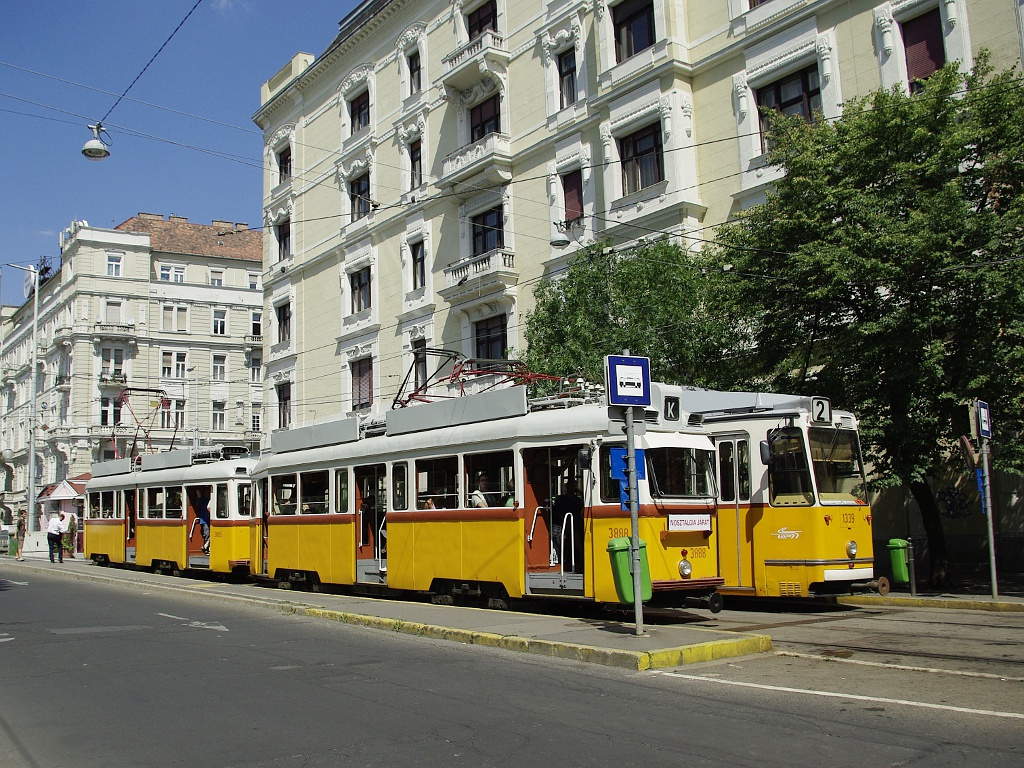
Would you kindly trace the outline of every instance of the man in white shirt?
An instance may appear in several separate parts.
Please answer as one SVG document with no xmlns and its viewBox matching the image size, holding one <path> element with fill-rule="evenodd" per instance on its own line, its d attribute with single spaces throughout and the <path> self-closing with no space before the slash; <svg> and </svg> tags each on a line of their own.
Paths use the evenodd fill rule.
<svg viewBox="0 0 1024 768">
<path fill-rule="evenodd" d="M 50 516 L 47 527 L 47 538 L 49 550 L 49 555 L 51 563 L 55 562 L 54 558 L 55 552 L 58 557 L 58 562 L 63 563 L 63 558 L 61 521 L 58 515 L 55 514 Z"/>
</svg>

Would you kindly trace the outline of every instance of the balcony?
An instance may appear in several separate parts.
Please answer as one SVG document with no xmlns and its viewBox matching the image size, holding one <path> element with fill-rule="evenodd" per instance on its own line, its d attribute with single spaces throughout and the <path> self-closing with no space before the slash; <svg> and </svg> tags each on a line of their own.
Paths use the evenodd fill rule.
<svg viewBox="0 0 1024 768">
<path fill-rule="evenodd" d="M 73 339 L 74 329 L 70 326 L 62 326 L 54 329 L 54 345 L 60 345 L 71 346 Z"/>
<path fill-rule="evenodd" d="M 1 381 L 3 386 L 13 386 L 16 382 L 18 369 L 12 366 L 7 366 L 3 368 Z"/>
<path fill-rule="evenodd" d="M 127 383 L 127 378 L 126 374 L 119 372 L 100 372 L 98 379 L 98 383 L 100 387 L 124 387 Z"/>
<path fill-rule="evenodd" d="M 247 430 L 244 434 L 244 440 L 248 442 L 260 442 L 263 437 L 263 433 L 260 431 Z"/>
<path fill-rule="evenodd" d="M 94 326 L 92 331 L 94 344 L 102 341 L 123 340 L 134 343 L 136 335 L 136 330 L 134 324 L 109 323 L 97 322 Z"/>
<path fill-rule="evenodd" d="M 136 433 L 136 427 L 122 424 L 112 425 L 95 424 L 90 426 L 89 430 L 91 435 L 107 437 L 111 435 L 120 436 L 130 436 Z"/>
<path fill-rule="evenodd" d="M 248 352 L 257 349 L 262 349 L 263 343 L 263 335 L 247 335 L 244 339 L 245 352 Z"/>
<path fill-rule="evenodd" d="M 464 91 L 471 88 L 479 82 L 483 73 L 493 73 L 500 78 L 504 78 L 510 58 L 504 37 L 493 30 L 486 31 L 442 60 L 442 69 L 441 80 L 446 88 L 458 91 Z"/>
<path fill-rule="evenodd" d="M 447 301 L 452 303 L 469 296 L 476 297 L 487 293 L 500 292 L 517 284 L 519 275 L 515 267 L 514 252 L 506 248 L 499 248 L 460 261 L 445 268 L 445 287 L 438 292 Z"/>
<path fill-rule="evenodd" d="M 70 374 L 57 374 L 55 377 L 55 388 L 61 391 L 69 391 L 71 387 L 71 382 L 72 378 Z"/>
<path fill-rule="evenodd" d="M 501 184 L 510 180 L 512 163 L 509 135 L 502 133 L 490 133 L 478 140 L 453 152 L 443 159 L 441 179 L 437 183 L 444 188 L 472 181 L 474 187 L 478 184 Z"/>
</svg>

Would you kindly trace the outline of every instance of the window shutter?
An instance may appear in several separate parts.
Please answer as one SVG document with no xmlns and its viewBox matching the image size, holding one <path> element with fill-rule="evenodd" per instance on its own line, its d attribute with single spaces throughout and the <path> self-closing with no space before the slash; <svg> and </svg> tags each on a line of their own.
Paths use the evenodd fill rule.
<svg viewBox="0 0 1024 768">
<path fill-rule="evenodd" d="M 908 80 L 911 83 L 927 78 L 945 64 L 945 56 L 940 13 L 937 8 L 902 24 L 902 28 L 907 62 Z"/>
</svg>

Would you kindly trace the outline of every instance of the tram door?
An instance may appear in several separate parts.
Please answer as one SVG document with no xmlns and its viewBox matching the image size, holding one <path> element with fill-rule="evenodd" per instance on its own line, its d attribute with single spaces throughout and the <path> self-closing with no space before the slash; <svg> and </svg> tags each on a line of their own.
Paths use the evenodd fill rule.
<svg viewBox="0 0 1024 768">
<path fill-rule="evenodd" d="M 186 518 L 187 544 L 187 552 L 190 557 L 199 557 L 209 554 L 209 541 L 210 531 L 209 526 L 213 506 L 211 485 L 186 486 L 187 508 Z M 203 520 L 206 524 L 204 532 Z"/>
<path fill-rule="evenodd" d="M 750 505 L 751 494 L 749 440 L 747 434 L 716 436 L 719 474 L 719 555 L 726 586 L 754 589 L 754 528 L 762 512 L 755 512 Z"/>
<path fill-rule="evenodd" d="M 138 505 L 138 490 L 133 488 L 121 492 L 121 501 L 124 518 L 125 530 L 125 562 L 135 562 L 136 544 L 136 525 Z"/>
<path fill-rule="evenodd" d="M 523 450 L 523 461 L 526 478 L 524 499 L 525 505 L 526 547 L 525 558 L 527 571 L 540 572 L 583 573 L 585 564 L 585 537 L 584 503 L 581 494 L 581 472 L 577 463 L 580 450 L 587 446 L 581 445 L 528 449 Z"/>
<path fill-rule="evenodd" d="M 386 513 L 387 509 L 387 478 L 385 464 L 357 466 L 354 470 L 356 492 L 357 526 L 356 538 L 357 558 L 357 580 L 379 582 L 382 574 L 386 573 L 387 545 Z"/>
</svg>

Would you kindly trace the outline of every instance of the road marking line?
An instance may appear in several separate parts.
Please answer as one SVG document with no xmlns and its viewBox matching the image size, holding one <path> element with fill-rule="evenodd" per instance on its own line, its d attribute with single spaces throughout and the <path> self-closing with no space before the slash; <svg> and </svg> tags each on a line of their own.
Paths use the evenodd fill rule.
<svg viewBox="0 0 1024 768">
<path fill-rule="evenodd" d="M 30 583 L 26 582 L 15 581 L 4 579 L 0 579 L 0 582 L 16 585 L 22 586 L 26 586 Z"/>
<path fill-rule="evenodd" d="M 15 638 L 13 637 L 3 637 L 5 638 L 0 638 L 0 642 L 6 642 L 15 640 Z"/>
<path fill-rule="evenodd" d="M 656 674 L 694 681 L 780 692 L 792 693 L 816 696 L 895 705 L 900 704 L 907 706 L 997 717 L 1024 720 L 1024 714 L 1019 713 L 985 710 L 913 701 L 816 690 L 794 688 L 738 681 L 723 680 L 681 673 L 661 671 Z"/>
<path fill-rule="evenodd" d="M 1014 677 L 998 674 L 915 666 L 890 664 L 865 660 L 849 659 L 787 651 L 778 651 L 775 655 L 790 657 L 801 658 L 829 662 L 842 663 L 909 671 L 944 674 L 1016 682 L 1024 682 L 1024 677 Z"/>
</svg>

